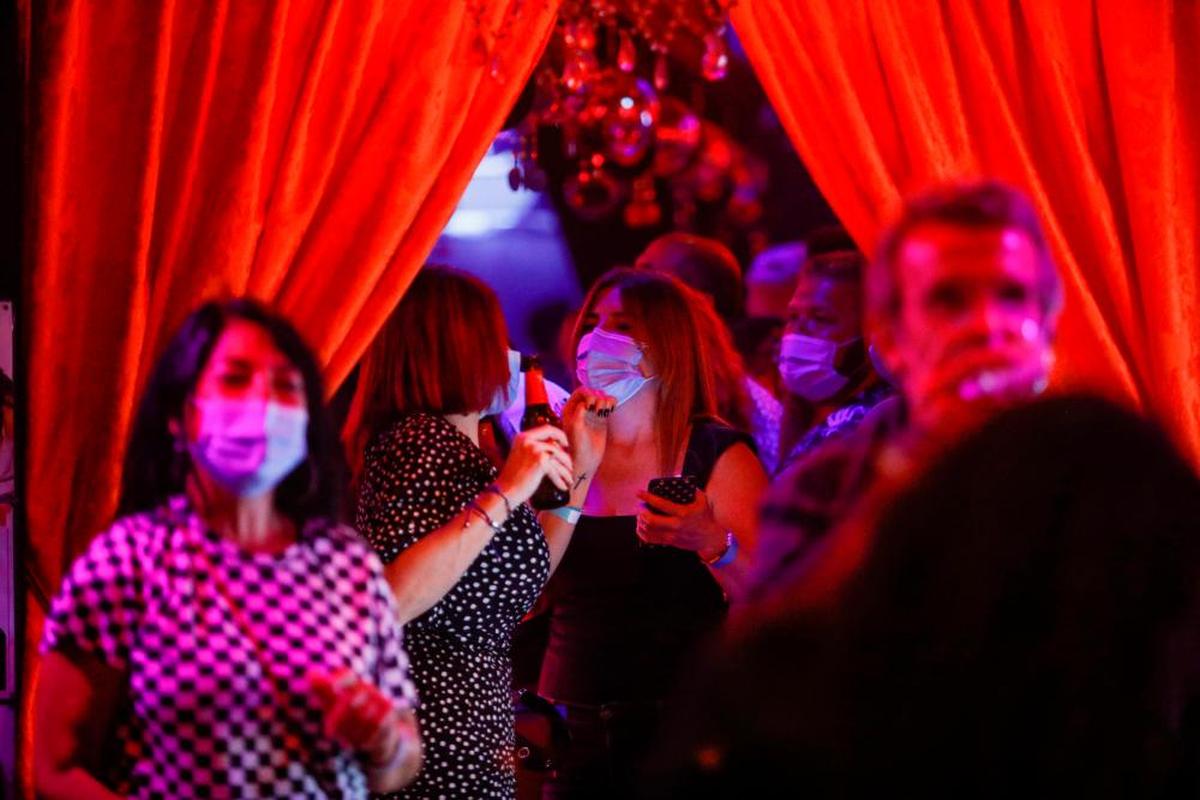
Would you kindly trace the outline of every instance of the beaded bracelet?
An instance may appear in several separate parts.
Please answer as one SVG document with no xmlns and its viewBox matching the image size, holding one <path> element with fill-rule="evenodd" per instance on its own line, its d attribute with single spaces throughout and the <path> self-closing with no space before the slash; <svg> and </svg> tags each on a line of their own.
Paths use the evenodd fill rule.
<svg viewBox="0 0 1200 800">
<path fill-rule="evenodd" d="M 502 525 L 495 522 L 485 510 L 475 501 L 472 501 L 467 504 L 466 508 L 468 512 L 468 519 L 471 512 L 478 513 L 493 532 L 499 534 L 502 530 Z"/>
<path fill-rule="evenodd" d="M 498 483 L 494 482 L 484 487 L 483 492 L 494 494 L 499 496 L 503 502 L 508 516 L 511 517 L 513 513 L 513 508 L 509 499 L 499 487 Z"/>
</svg>

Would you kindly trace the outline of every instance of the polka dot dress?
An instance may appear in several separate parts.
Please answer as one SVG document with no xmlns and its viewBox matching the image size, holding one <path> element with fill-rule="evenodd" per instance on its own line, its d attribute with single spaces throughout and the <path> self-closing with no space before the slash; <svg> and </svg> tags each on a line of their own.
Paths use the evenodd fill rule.
<svg viewBox="0 0 1200 800">
<path fill-rule="evenodd" d="M 406 627 L 406 646 L 422 704 L 417 712 L 425 744 L 425 765 L 415 783 L 394 798 L 511 798 L 515 796 L 510 647 L 514 627 L 533 605 L 549 575 L 549 552 L 541 529 L 529 507 L 521 505 L 457 583 L 438 603 Z M 376 438 L 367 449 L 358 508 L 358 525 L 386 564 L 423 536 L 443 526 L 496 477 L 496 470 L 479 448 L 440 415 L 408 414 Z"/>
<path fill-rule="evenodd" d="M 124 517 L 99 536 L 71 567 L 47 619 L 41 649 L 89 655 L 128 675 L 130 707 L 120 728 L 128 758 L 108 779 L 125 794 L 139 798 L 367 798 L 366 776 L 355 754 L 323 733 L 323 714 L 309 698 L 307 674 L 313 667 L 329 672 L 346 666 L 377 684 L 400 704 L 415 704 L 393 600 L 377 556 L 352 530 L 315 523 L 306 527 L 294 544 L 277 554 L 252 553 L 206 528 L 181 497 L 158 511 Z"/>
</svg>

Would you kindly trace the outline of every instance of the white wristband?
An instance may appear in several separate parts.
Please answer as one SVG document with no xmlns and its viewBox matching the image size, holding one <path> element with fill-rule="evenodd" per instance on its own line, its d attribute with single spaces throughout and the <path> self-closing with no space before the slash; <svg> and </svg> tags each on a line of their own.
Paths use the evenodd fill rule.
<svg viewBox="0 0 1200 800">
<path fill-rule="evenodd" d="M 548 510 L 548 513 L 552 514 L 562 519 L 569 524 L 576 524 L 582 513 L 582 508 L 573 506 L 564 506 L 557 508 Z"/>
</svg>

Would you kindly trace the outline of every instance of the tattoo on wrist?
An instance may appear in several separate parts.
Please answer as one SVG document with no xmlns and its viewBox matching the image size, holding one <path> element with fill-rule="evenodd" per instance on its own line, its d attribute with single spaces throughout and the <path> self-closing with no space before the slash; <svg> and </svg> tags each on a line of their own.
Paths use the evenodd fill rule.
<svg viewBox="0 0 1200 800">
<path fill-rule="evenodd" d="M 573 489 L 578 489 L 581 485 L 588 477 L 588 473 L 584 472 L 577 478 L 574 484 Z"/>
</svg>

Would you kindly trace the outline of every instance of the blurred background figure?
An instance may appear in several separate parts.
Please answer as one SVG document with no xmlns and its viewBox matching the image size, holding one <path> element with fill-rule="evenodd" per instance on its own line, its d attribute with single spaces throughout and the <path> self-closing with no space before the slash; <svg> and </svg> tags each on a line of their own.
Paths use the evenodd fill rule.
<svg viewBox="0 0 1200 800">
<path fill-rule="evenodd" d="M 315 358 L 289 323 L 247 299 L 208 303 L 190 315 L 157 362 L 137 412 L 123 470 L 119 517 L 72 565 L 50 610 L 43 636 L 33 759 L 38 797 L 65 797 L 367 797 L 369 791 L 392 791 L 412 780 L 421 763 L 421 747 L 411 710 L 417 698 L 408 679 L 397 609 L 377 558 L 353 531 L 338 523 L 343 472 Z"/>
<path fill-rule="evenodd" d="M 865 561 L 830 607 L 786 610 L 744 628 L 701 663 L 705 674 L 685 692 L 646 797 L 749 797 L 749 786 L 798 786 L 819 796 L 865 796 L 870 793 L 936 796 L 1196 797 L 1200 757 L 1200 480 L 1158 429 L 1136 416 L 1095 398 L 1069 397 L 1037 402 L 1002 413 L 945 454 L 877 514 Z"/>
<path fill-rule="evenodd" d="M 731 325 L 736 347 L 743 356 L 748 374 L 757 382 L 777 397 L 782 397 L 777 364 L 778 353 L 789 301 L 794 292 L 797 279 L 806 254 L 806 244 L 802 241 L 793 241 L 769 247 L 756 255 L 745 275 L 746 312 L 744 317 Z"/>
<path fill-rule="evenodd" d="M 636 259 L 635 267 L 672 275 L 710 299 L 722 320 L 728 323 L 744 315 L 744 289 L 741 268 L 736 258 L 727 246 L 716 240 L 689 233 L 671 232 L 654 239 Z"/>
<path fill-rule="evenodd" d="M 712 345 L 719 348 L 727 341 L 732 342 L 732 327 L 743 318 L 744 290 L 740 265 L 731 251 L 718 241 L 690 234 L 668 233 L 654 240 L 637 258 L 635 268 L 673 276 L 705 297 L 711 303 L 719 318 L 718 324 L 705 326 L 701 333 L 713 339 Z M 772 470 L 778 456 L 777 432 L 779 428 L 781 407 L 770 391 L 746 373 L 740 357 L 717 358 L 712 365 L 718 399 L 718 413 L 735 427 L 745 430 L 753 436 L 759 456 L 768 470 Z"/>
<path fill-rule="evenodd" d="M 822 442 L 850 432 L 869 410 L 893 393 L 891 387 L 879 377 L 869 357 L 863 331 L 863 284 L 867 261 L 844 229 L 831 227 L 817 230 L 806 238 L 806 256 L 786 308 L 786 321 L 779 351 L 778 369 L 784 409 L 779 437 L 779 470 L 786 467 Z"/>
<path fill-rule="evenodd" d="M 912 199 L 884 238 L 877 258 L 869 267 L 866 286 L 866 332 L 887 372 L 896 379 L 899 395 L 877 404 L 850 433 L 820 444 L 776 478 L 762 507 L 759 552 L 752 595 L 759 597 L 787 592 L 801 583 L 811 599 L 835 589 L 862 554 L 860 543 L 847 539 L 826 541 L 828 532 L 851 515 L 877 480 L 904 482 L 917 465 L 1002 409 L 1034 398 L 1046 388 L 1052 360 L 1052 344 L 1062 301 L 1061 285 L 1036 213 L 1022 194 L 995 181 L 948 185 Z"/>
<path fill-rule="evenodd" d="M 788 302 L 794 291 L 801 267 L 807 257 L 807 244 L 803 241 L 791 241 L 769 247 L 756 255 L 745 275 L 744 283 L 746 296 L 745 315 L 749 317 L 785 319 Z"/>
</svg>

